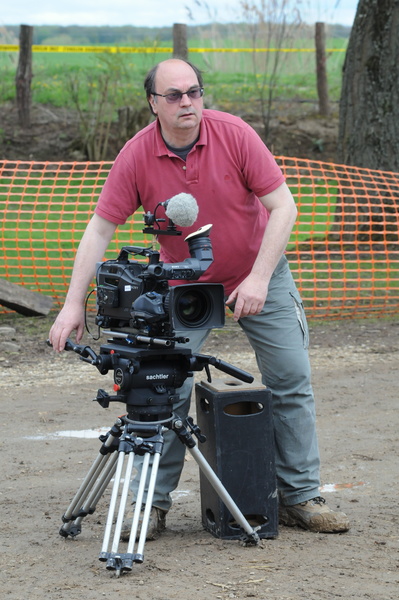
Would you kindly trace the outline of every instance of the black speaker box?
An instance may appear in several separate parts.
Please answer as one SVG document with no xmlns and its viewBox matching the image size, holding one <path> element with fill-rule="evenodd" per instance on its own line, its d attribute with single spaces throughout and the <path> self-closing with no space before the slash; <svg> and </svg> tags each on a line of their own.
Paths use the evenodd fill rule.
<svg viewBox="0 0 399 600">
<path fill-rule="evenodd" d="M 261 384 L 248 385 L 235 378 L 215 379 L 211 383 L 203 382 L 195 385 L 197 421 L 202 433 L 207 437 L 206 442 L 199 445 L 199 449 L 249 523 L 254 527 L 259 527 L 258 534 L 260 538 L 275 538 L 278 533 L 278 514 L 274 448 L 274 436 L 270 390 Z M 241 537 L 240 528 L 205 476 L 200 471 L 201 514 L 204 528 L 217 538 L 234 540 Z"/>
</svg>

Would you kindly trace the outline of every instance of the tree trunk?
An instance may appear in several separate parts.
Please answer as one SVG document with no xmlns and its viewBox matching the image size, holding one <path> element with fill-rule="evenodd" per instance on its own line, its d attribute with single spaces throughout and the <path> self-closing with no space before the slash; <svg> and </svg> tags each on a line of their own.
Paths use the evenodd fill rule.
<svg viewBox="0 0 399 600">
<path fill-rule="evenodd" d="M 185 24 L 181 24 L 175 23 L 173 26 L 173 57 L 182 59 L 187 60 L 188 58 L 187 27 Z"/>
<path fill-rule="evenodd" d="M 349 42 L 344 64 L 340 111 L 338 150 L 340 163 L 372 170 L 399 172 L 399 0 L 359 0 L 357 11 Z M 330 240 L 339 240 L 348 249 L 365 250 L 383 248 L 387 251 L 396 248 L 399 240 L 399 188 L 395 185 L 388 188 L 381 173 L 381 183 L 376 183 L 377 174 L 365 172 L 354 186 L 349 185 L 345 188 L 345 194 L 338 198 L 334 225 L 329 236 Z"/>
<path fill-rule="evenodd" d="M 324 117 L 328 116 L 330 111 L 329 104 L 328 88 L 326 66 L 325 34 L 325 23 L 317 22 L 315 26 L 315 37 L 316 59 L 317 88 L 319 103 L 319 114 Z"/>
<path fill-rule="evenodd" d="M 30 127 L 31 92 L 32 68 L 32 49 L 33 27 L 26 25 L 21 25 L 20 29 L 19 46 L 19 58 L 16 76 L 16 93 L 19 125 L 24 128 Z"/>
<path fill-rule="evenodd" d="M 347 50 L 344 66 L 341 99 L 338 149 L 340 163 L 381 170 L 399 172 L 399 0 L 359 0 L 358 7 Z"/>
</svg>

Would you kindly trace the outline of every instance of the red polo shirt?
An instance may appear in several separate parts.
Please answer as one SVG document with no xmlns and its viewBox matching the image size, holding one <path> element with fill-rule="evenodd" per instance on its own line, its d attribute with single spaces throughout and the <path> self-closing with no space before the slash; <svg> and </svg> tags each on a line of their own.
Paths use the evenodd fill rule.
<svg viewBox="0 0 399 600">
<path fill-rule="evenodd" d="M 183 228 L 183 236 L 159 236 L 162 261 L 170 263 L 182 261 L 190 255 L 184 237 L 205 224 L 213 223 L 211 238 L 213 247 L 214 261 L 198 281 L 205 282 L 224 283 L 227 295 L 249 274 L 259 249 L 269 214 L 257 198 L 272 192 L 284 182 L 284 177 L 270 152 L 253 129 L 241 119 L 226 113 L 205 109 L 202 116 L 199 139 L 184 161 L 168 150 L 163 140 L 157 120 L 146 127 L 127 143 L 117 157 L 102 190 L 95 212 L 102 217 L 116 224 L 122 224 L 142 205 L 145 211 L 154 212 L 156 205 L 182 192 L 192 194 L 197 201 L 199 208 L 198 219 L 192 227 Z M 163 211 L 157 210 L 157 217 Z"/>
</svg>

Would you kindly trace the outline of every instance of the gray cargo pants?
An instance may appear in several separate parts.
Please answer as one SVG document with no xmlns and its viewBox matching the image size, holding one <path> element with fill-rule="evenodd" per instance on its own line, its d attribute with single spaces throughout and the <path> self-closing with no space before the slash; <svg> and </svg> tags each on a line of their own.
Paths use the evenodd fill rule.
<svg viewBox="0 0 399 600">
<path fill-rule="evenodd" d="M 241 318 L 239 323 L 254 350 L 263 383 L 270 388 L 272 395 L 275 436 L 277 481 L 281 503 L 291 505 L 319 496 L 319 454 L 316 430 L 314 398 L 310 380 L 311 376 L 308 352 L 308 329 L 301 299 L 291 274 L 286 258 L 282 257 L 272 276 L 265 305 L 260 314 Z M 153 505 L 168 511 L 172 503 L 170 494 L 177 486 L 184 463 L 185 447 L 173 432 L 166 432 L 165 444 L 159 468 Z M 193 379 L 189 377 L 178 391 L 180 398 L 174 412 L 183 418 L 188 415 Z M 175 333 L 190 336 L 190 343 L 183 345 L 194 353 L 199 352 L 211 330 Z M 137 476 L 132 484 L 134 490 Z"/>
</svg>

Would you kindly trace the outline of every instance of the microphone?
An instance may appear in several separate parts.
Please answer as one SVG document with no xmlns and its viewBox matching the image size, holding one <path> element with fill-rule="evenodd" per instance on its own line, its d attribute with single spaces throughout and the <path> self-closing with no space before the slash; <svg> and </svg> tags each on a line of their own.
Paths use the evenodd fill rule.
<svg viewBox="0 0 399 600">
<path fill-rule="evenodd" d="M 165 209 L 166 216 L 176 225 L 183 227 L 188 227 L 194 224 L 197 218 L 199 209 L 196 199 L 191 194 L 185 193 L 180 193 L 162 203 Z"/>
</svg>

